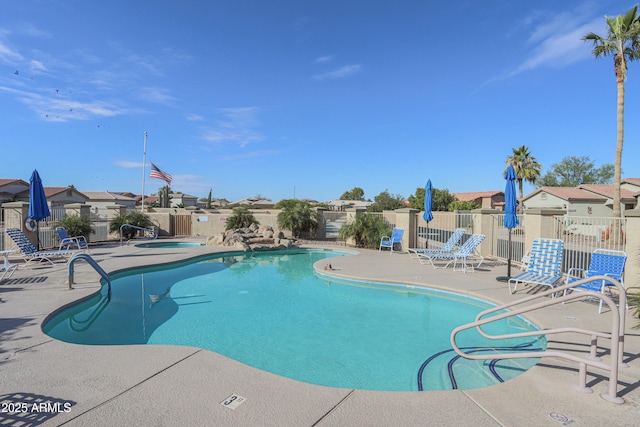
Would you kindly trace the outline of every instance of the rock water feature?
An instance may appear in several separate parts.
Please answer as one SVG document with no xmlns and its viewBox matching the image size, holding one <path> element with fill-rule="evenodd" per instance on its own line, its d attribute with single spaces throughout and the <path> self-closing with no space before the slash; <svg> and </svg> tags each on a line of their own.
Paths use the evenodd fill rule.
<svg viewBox="0 0 640 427">
<path fill-rule="evenodd" d="M 275 250 L 282 249 L 287 249 L 291 247 L 294 242 L 290 239 L 286 239 L 281 231 L 276 237 L 274 230 L 271 226 L 259 226 L 253 223 L 250 227 L 232 230 L 228 230 L 224 232 L 213 236 L 207 241 L 207 245 L 214 246 L 226 246 L 246 252 Z"/>
</svg>

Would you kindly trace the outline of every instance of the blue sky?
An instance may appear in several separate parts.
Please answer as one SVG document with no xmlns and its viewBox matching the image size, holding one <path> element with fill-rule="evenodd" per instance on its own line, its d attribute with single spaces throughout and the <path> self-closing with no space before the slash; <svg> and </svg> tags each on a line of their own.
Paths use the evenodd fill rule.
<svg viewBox="0 0 640 427">
<path fill-rule="evenodd" d="M 28 180 L 35 167 L 47 186 L 74 185 L 79 191 L 141 191 L 144 132 L 148 132 L 146 159 L 173 176 L 172 189 L 204 198 L 212 188 L 213 196 L 234 200 L 259 194 L 275 201 L 286 198 L 334 199 L 357 185 L 370 200 L 384 190 L 407 197 L 431 178 L 434 187 L 454 192 L 504 189 L 505 160 L 515 146 L 527 145 L 546 171 L 566 156 L 589 156 L 596 166 L 614 162 L 616 135 L 616 89 L 611 58 L 594 59 L 590 46 L 579 38 L 590 32 L 605 34 L 604 15 L 619 15 L 635 4 L 611 0 L 522 2 L 510 0 L 465 1 L 257 0 L 145 1 L 26 0 L 4 2 L 0 22 L 0 107 L 3 111 L 0 177 Z M 622 177 L 640 177 L 640 64 L 631 64 L 626 85 L 626 129 Z M 156 193 L 164 182 L 149 177 L 146 165 L 145 193 Z"/>
</svg>

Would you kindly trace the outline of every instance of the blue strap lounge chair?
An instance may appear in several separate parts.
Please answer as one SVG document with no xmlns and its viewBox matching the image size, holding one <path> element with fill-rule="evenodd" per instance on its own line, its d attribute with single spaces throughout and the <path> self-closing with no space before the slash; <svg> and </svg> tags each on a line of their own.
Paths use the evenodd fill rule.
<svg viewBox="0 0 640 427">
<path fill-rule="evenodd" d="M 75 250 L 64 250 L 44 251 L 40 251 L 33 245 L 22 231 L 16 228 L 9 228 L 5 231 L 19 248 L 22 256 L 26 261 L 25 265 L 37 260 L 44 261 L 54 264 L 51 258 L 58 258 L 69 257 L 79 251 Z"/>
<path fill-rule="evenodd" d="M 485 238 L 485 235 L 475 234 L 469 237 L 461 246 L 452 252 L 417 253 L 418 257 L 422 265 L 428 262 L 435 268 L 446 268 L 453 263 L 453 271 L 474 272 L 474 269 L 480 267 L 484 259 L 476 250 Z M 474 263 L 477 264 L 474 268 Z"/>
<path fill-rule="evenodd" d="M 59 251 L 64 250 L 69 250 L 75 247 L 78 250 L 89 252 L 89 248 L 88 243 L 85 236 L 81 235 L 72 237 L 69 236 L 67 230 L 63 227 L 57 227 L 56 232 L 60 241 Z"/>
<path fill-rule="evenodd" d="M 566 274 L 565 281 L 567 284 L 575 282 L 579 280 L 595 276 L 606 276 L 616 280 L 624 286 L 623 277 L 627 256 L 624 251 L 601 249 L 597 249 L 592 253 L 589 265 L 587 269 L 577 268 L 570 268 Z M 604 294 L 611 284 L 605 280 L 597 280 L 576 286 L 572 291 L 595 291 Z M 602 313 L 603 300 L 599 298 L 599 313 Z M 566 296 L 567 290 L 564 293 Z"/>
<path fill-rule="evenodd" d="M 518 284 L 529 284 L 553 287 L 562 279 L 561 270 L 564 247 L 564 241 L 556 239 L 538 238 L 533 241 L 529 261 L 525 271 L 513 277 L 508 280 L 509 289 L 512 294 L 516 291 Z"/>
<path fill-rule="evenodd" d="M 452 253 L 466 232 L 465 229 L 460 228 L 455 230 L 449 238 L 445 243 L 443 247 L 439 248 L 409 248 L 408 252 L 411 258 L 419 258 L 419 254 L 446 253 Z"/>
<path fill-rule="evenodd" d="M 394 250 L 394 245 L 399 243 L 401 252 L 403 250 L 402 245 L 402 239 L 404 231 L 403 229 L 398 229 L 394 228 L 391 236 L 382 236 L 379 248 L 379 253 L 383 247 L 390 249 L 390 254 L 392 254 Z"/>
</svg>

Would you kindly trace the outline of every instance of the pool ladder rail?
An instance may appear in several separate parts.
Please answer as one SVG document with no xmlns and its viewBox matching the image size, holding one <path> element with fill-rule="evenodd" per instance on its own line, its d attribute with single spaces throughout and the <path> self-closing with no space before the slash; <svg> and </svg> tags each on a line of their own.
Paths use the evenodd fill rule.
<svg viewBox="0 0 640 427">
<path fill-rule="evenodd" d="M 617 395 L 618 371 L 619 367 L 629 367 L 623 361 L 625 325 L 625 310 L 618 307 L 626 307 L 627 299 L 623 285 L 610 277 L 604 276 L 594 276 L 555 288 L 506 304 L 482 311 L 476 317 L 475 321 L 455 328 L 452 332 L 450 338 L 453 349 L 464 358 L 476 360 L 523 358 L 530 358 L 553 357 L 579 362 L 579 377 L 580 383 L 574 386 L 579 392 L 592 393 L 592 389 L 586 385 L 587 365 L 602 369 L 609 372 L 609 386 L 608 393 L 601 395 L 604 399 L 619 404 L 625 403 L 623 399 Z M 568 327 L 556 328 L 501 335 L 490 335 L 482 329 L 483 325 L 496 321 L 550 306 L 587 297 L 600 299 L 608 305 L 612 313 L 611 332 L 594 331 L 580 328 Z M 577 355 L 555 350 L 533 351 L 512 353 L 472 354 L 466 353 L 456 343 L 456 336 L 460 331 L 476 328 L 481 335 L 488 339 L 497 340 L 564 333 L 575 333 L 590 336 L 590 354 L 582 357 Z M 619 306 L 608 296 L 599 292 L 591 291 L 574 292 L 563 296 L 553 297 L 582 284 L 602 280 L 608 282 L 617 288 L 619 295 Z M 611 340 L 610 363 L 605 363 L 597 355 L 597 341 L 598 337 Z M 544 301 L 528 305 L 501 313 L 500 311 L 547 296 L 552 296 Z M 492 313 L 499 313 L 487 318 L 482 318 Z"/>
<path fill-rule="evenodd" d="M 139 230 L 144 232 L 145 237 L 149 239 L 153 240 L 157 239 L 158 235 L 156 231 L 153 229 L 146 228 L 130 224 L 123 224 L 120 228 L 120 245 L 124 244 L 123 243 L 123 230 L 126 226 L 127 227 Z M 128 245 L 130 240 L 129 240 L 125 243 Z M 150 235 L 153 237 L 148 237 L 148 235 Z"/>
<path fill-rule="evenodd" d="M 78 253 L 71 257 L 68 263 L 68 288 L 73 290 L 74 276 L 74 264 L 76 260 L 80 259 L 84 259 L 88 264 L 94 268 L 106 282 L 108 286 L 108 293 L 110 296 L 111 290 L 111 281 L 110 277 L 89 254 L 83 253 Z"/>
</svg>

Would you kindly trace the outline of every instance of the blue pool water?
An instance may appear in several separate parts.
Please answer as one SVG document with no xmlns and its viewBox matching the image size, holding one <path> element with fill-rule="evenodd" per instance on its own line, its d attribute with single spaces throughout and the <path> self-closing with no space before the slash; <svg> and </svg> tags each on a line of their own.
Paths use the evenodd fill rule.
<svg viewBox="0 0 640 427">
<path fill-rule="evenodd" d="M 522 359 L 514 361 L 473 361 L 457 358 L 450 345 L 449 336 L 453 328 L 473 320 L 478 312 L 490 306 L 485 302 L 449 293 L 396 285 L 338 281 L 314 274 L 312 265 L 319 260 L 348 254 L 344 252 L 317 250 L 294 250 L 276 253 L 230 254 L 154 268 L 146 268 L 114 275 L 110 294 L 105 289 L 98 295 L 58 314 L 44 325 L 45 334 L 71 343 L 105 345 L 140 344 L 170 344 L 194 346 L 211 350 L 257 368 L 309 383 L 348 388 L 405 391 L 418 390 L 467 389 L 487 386 L 518 375 L 535 364 L 538 359 Z M 532 339 L 504 342 L 488 342 L 473 331 L 467 331 L 458 338 L 459 345 L 477 351 L 487 351 L 478 347 L 543 349 L 545 341 Z M 516 318 L 492 326 L 488 332 L 499 333 L 536 329 L 533 325 Z"/>
<path fill-rule="evenodd" d="M 152 242 L 137 244 L 136 247 L 147 248 L 178 248 L 189 247 L 202 246 L 202 244 L 197 242 L 168 242 L 156 241 Z"/>
</svg>

